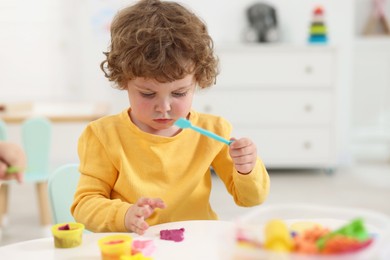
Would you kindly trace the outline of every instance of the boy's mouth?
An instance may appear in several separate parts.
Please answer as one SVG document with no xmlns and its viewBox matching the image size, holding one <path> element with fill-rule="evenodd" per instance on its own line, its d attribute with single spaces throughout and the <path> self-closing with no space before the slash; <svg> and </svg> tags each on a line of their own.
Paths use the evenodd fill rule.
<svg viewBox="0 0 390 260">
<path fill-rule="evenodd" d="M 166 124 L 171 123 L 174 121 L 171 119 L 166 118 L 162 118 L 160 119 L 154 119 L 153 121 L 160 124 Z"/>
</svg>

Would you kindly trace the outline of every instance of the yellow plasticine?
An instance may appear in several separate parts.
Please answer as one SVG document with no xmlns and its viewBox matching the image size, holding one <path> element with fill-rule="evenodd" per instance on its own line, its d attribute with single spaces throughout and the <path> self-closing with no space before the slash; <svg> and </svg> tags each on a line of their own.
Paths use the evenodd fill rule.
<svg viewBox="0 0 390 260">
<path fill-rule="evenodd" d="M 72 222 L 70 223 L 60 223 L 52 226 L 51 228 L 52 234 L 54 238 L 54 244 L 56 248 L 72 248 L 81 245 L 82 241 L 82 236 L 84 229 L 85 228 L 83 224 L 79 223 Z M 60 227 L 66 226 L 64 225 L 68 225 L 69 229 L 60 229 Z"/>
<path fill-rule="evenodd" d="M 129 256 L 122 256 L 121 255 L 120 260 L 152 260 L 152 258 L 151 257 L 147 257 L 145 256 L 141 253 L 137 253 L 137 254 Z"/>
<path fill-rule="evenodd" d="M 293 242 L 286 224 L 283 221 L 279 220 L 271 220 L 266 224 L 265 229 L 265 243 L 264 247 L 269 250 L 281 252 L 288 252 L 292 251 L 293 246 Z"/>
<path fill-rule="evenodd" d="M 258 248 L 253 242 L 239 241 L 238 243 L 237 241 L 237 246 L 241 248 Z"/>
<path fill-rule="evenodd" d="M 123 256 L 131 256 L 132 244 L 132 237 L 128 235 L 124 235 L 120 234 L 122 235 L 110 235 L 99 239 L 98 241 L 98 245 L 100 249 L 101 253 L 101 259 L 104 260 L 122 259 Z"/>
<path fill-rule="evenodd" d="M 283 242 L 279 241 L 277 241 L 266 244 L 265 247 L 268 251 L 269 250 L 277 252 L 290 252 L 291 250 L 289 246 Z"/>
</svg>

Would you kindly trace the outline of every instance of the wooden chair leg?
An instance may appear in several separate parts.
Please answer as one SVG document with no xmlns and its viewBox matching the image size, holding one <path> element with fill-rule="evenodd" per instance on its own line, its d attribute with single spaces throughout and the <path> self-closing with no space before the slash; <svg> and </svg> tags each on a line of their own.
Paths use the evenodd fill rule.
<svg viewBox="0 0 390 260">
<path fill-rule="evenodd" d="M 51 220 L 50 209 L 48 198 L 47 182 L 38 182 L 36 185 L 40 213 L 40 217 L 41 225 L 45 226 L 50 225 L 52 224 Z"/>
<path fill-rule="evenodd" d="M 1 183 L 3 184 L 0 184 L 0 227 L 3 226 L 4 216 L 6 216 L 6 215 L 8 211 L 8 197 L 9 185 L 5 183 Z"/>
<path fill-rule="evenodd" d="M 386 35 L 390 35 L 390 25 L 386 17 L 385 16 L 381 16 L 380 19 L 381 23 L 383 26 L 384 34 Z"/>
</svg>

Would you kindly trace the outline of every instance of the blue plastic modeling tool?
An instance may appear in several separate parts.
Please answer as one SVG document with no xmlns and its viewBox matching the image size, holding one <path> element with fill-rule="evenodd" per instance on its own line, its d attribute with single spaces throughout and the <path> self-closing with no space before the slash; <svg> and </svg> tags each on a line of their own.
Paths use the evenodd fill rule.
<svg viewBox="0 0 390 260">
<path fill-rule="evenodd" d="M 200 133 L 216 140 L 224 143 L 228 145 L 229 145 L 233 142 L 231 141 L 226 139 L 214 133 L 209 131 L 192 125 L 190 121 L 186 119 L 182 118 L 179 118 L 174 124 L 179 127 L 184 129 L 185 128 L 189 128 Z"/>
</svg>

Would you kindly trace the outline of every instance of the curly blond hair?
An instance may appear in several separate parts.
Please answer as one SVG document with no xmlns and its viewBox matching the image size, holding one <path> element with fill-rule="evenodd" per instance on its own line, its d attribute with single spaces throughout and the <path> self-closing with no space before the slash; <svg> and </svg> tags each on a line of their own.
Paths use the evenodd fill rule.
<svg viewBox="0 0 390 260">
<path fill-rule="evenodd" d="M 141 0 L 135 4 L 123 9 L 115 16 L 111 25 L 111 43 L 108 51 L 103 53 L 106 57 L 100 66 L 106 77 L 111 81 L 116 83 L 116 88 L 125 89 L 127 81 L 139 77 L 154 79 L 160 82 L 170 82 L 183 78 L 188 74 L 193 73 L 198 86 L 203 89 L 210 86 L 215 82 L 218 71 L 218 60 L 214 53 L 213 41 L 208 33 L 206 24 L 192 12 L 183 6 L 175 2 L 152 0 Z"/>
</svg>

